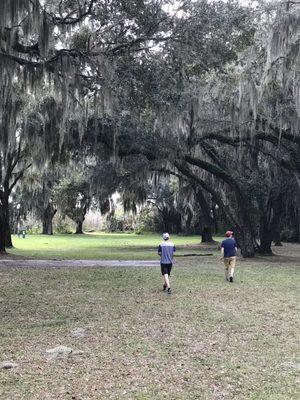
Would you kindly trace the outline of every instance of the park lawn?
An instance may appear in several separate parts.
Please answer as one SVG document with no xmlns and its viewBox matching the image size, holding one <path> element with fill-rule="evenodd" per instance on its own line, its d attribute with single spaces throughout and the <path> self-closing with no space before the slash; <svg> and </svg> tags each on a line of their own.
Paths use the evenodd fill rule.
<svg viewBox="0 0 300 400">
<path fill-rule="evenodd" d="M 39 235 L 27 235 L 25 239 L 13 235 L 13 243 L 15 247 L 9 251 L 10 254 L 38 259 L 134 259 L 155 259 L 157 256 L 157 246 L 162 240 L 160 235 L 156 234 L 139 235 L 133 234 L 123 234 L 91 233 L 93 234 L 75 235 L 55 235 L 51 236 Z M 178 250 L 177 254 L 181 255 L 193 252 L 204 253 L 216 251 L 217 246 L 208 247 L 199 246 L 201 239 L 199 236 L 171 236 Z"/>
<path fill-rule="evenodd" d="M 0 400 L 83 400 L 114 399 L 135 400 L 190 399 L 219 400 L 299 400 L 299 276 L 300 246 L 294 247 L 292 258 L 290 246 L 281 250 L 282 256 L 243 261 L 239 260 L 235 282 L 231 285 L 223 280 L 223 268 L 217 257 L 178 259 L 172 275 L 173 294 L 169 295 L 161 291 L 159 268 L 39 268 L 0 268 L 0 331 L 1 361 L 11 361 L 19 365 L 14 369 L 0 371 Z M 51 359 L 44 352 L 59 345 L 67 346 L 75 350 L 69 355 Z M 77 328 L 85 329 L 85 337 L 75 338 L 70 333 Z"/>
</svg>

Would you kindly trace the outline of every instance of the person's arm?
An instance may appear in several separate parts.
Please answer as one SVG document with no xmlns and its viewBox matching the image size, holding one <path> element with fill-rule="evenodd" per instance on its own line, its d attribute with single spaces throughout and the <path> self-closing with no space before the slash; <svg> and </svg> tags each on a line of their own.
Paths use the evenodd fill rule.
<svg viewBox="0 0 300 400">
<path fill-rule="evenodd" d="M 175 255 L 176 249 L 174 244 L 173 248 L 172 263 L 175 264 Z"/>
<path fill-rule="evenodd" d="M 221 255 L 220 260 L 223 260 L 224 258 L 224 248 L 221 244 Z"/>
<path fill-rule="evenodd" d="M 158 247 L 158 254 L 160 257 L 162 253 L 162 249 L 160 244 Z"/>
</svg>

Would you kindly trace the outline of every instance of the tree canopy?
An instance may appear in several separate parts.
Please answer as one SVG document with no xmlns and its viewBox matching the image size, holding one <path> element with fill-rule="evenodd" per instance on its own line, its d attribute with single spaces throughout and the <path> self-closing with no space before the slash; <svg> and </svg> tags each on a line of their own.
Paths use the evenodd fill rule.
<svg viewBox="0 0 300 400">
<path fill-rule="evenodd" d="M 74 164 L 89 165 L 89 173 L 81 176 L 82 185 L 103 204 L 108 202 L 109 196 L 116 190 L 121 192 L 126 209 L 134 209 L 136 204 L 145 202 L 149 194 L 146 188 L 157 182 L 152 192 L 161 195 L 161 185 L 175 180 L 178 195 L 173 216 L 185 211 L 201 217 L 203 228 L 209 231 L 213 225 L 211 216 L 217 205 L 228 227 L 234 230 L 244 256 L 253 256 L 255 252 L 270 253 L 273 240 L 280 242 L 280 234 L 288 217 L 287 207 L 293 196 L 299 197 L 300 185 L 299 147 L 300 99 L 299 48 L 300 6 L 297 2 L 283 0 L 271 4 L 262 2 L 257 6 L 246 6 L 236 1 L 201 0 L 176 2 L 153 0 L 148 1 L 56 0 L 49 1 L 29 0 L 2 0 L 0 7 L 0 223 L 0 241 L 2 251 L 10 243 L 9 199 L 17 185 L 24 186 L 24 176 L 37 166 L 46 176 L 55 165 L 62 165 L 68 176 L 59 185 L 64 194 L 75 191 L 75 175 L 68 166 Z M 300 204 L 295 209 L 300 227 Z M 293 190 L 292 195 L 286 197 L 287 190 Z M 170 187 L 163 192 L 171 194 Z"/>
</svg>

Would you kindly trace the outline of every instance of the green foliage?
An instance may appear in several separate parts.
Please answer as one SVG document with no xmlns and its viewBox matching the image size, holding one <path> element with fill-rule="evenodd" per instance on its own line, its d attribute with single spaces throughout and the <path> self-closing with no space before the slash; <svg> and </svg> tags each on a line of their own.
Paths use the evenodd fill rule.
<svg viewBox="0 0 300 400">
<path fill-rule="evenodd" d="M 89 44 L 92 32 L 91 31 L 89 27 L 85 26 L 82 28 L 72 36 L 71 42 L 70 45 L 73 49 L 83 52 L 85 52 L 89 50 Z"/>
<path fill-rule="evenodd" d="M 132 216 L 126 215 L 112 215 L 108 217 L 107 216 L 105 230 L 108 232 L 133 232 L 134 230 L 135 223 Z"/>
<path fill-rule="evenodd" d="M 280 195 L 281 189 L 273 170 L 285 180 L 277 164 L 299 175 L 298 144 L 294 141 L 299 129 L 299 79 L 297 71 L 299 63 L 299 4 L 280 2 L 265 12 L 262 5 L 259 17 L 254 8 L 242 6 L 239 1 L 203 0 L 178 2 L 144 1 L 135 0 L 105 1 L 48 0 L 41 2 L 3 1 L 0 6 L 0 68 L 1 82 L 0 133 L 1 195 L 7 199 L 31 164 L 47 167 L 49 163 L 76 161 L 90 167 L 82 176 L 69 176 L 56 187 L 56 200 L 64 214 L 81 223 L 93 197 L 104 213 L 110 209 L 109 197 L 117 190 L 121 193 L 125 210 L 134 211 L 147 200 L 147 184 L 154 171 L 181 174 L 190 183 L 180 192 L 181 188 L 157 187 L 154 204 L 165 229 L 180 230 L 184 219 L 185 226 L 194 226 L 201 215 L 192 194 L 199 187 L 206 192 L 208 207 L 219 201 L 226 218 L 242 230 L 251 230 L 265 214 L 269 217 L 274 209 L 274 199 Z M 8 226 L 8 215 L 1 204 L 0 226 Z M 165 6 L 172 3 L 177 12 L 167 13 Z M 50 205 L 54 206 L 50 195 L 46 195 Z M 115 227 L 123 224 L 119 221 L 112 221 Z M 220 141 L 211 135 L 217 131 Z M 13 28 L 18 20 L 18 31 Z M 203 213 L 209 218 L 210 210 Z M 259 133 L 260 139 L 253 139 Z"/>
<path fill-rule="evenodd" d="M 62 6 L 63 6 L 65 10 L 71 10 L 75 9 L 78 4 L 78 1 L 76 0 L 66 0 L 62 1 Z"/>
<path fill-rule="evenodd" d="M 84 136 L 84 143 L 82 144 L 79 137 L 75 138 L 75 145 L 79 150 L 79 154 L 86 152 L 87 155 L 96 154 L 99 160 L 103 161 L 109 159 L 109 157 L 113 155 L 115 151 L 114 144 L 115 146 L 115 137 L 116 125 L 117 121 L 107 114 L 99 115 L 95 113 L 95 114 L 89 116 L 86 129 Z M 77 123 L 81 121 L 78 119 Z"/>
<path fill-rule="evenodd" d="M 250 45 L 253 41 L 255 29 L 253 14 L 253 9 L 242 6 L 236 1 L 225 2 L 221 1 L 188 1 L 183 4 L 182 9 L 184 12 L 183 17 L 176 20 L 175 34 L 178 40 L 174 42 L 171 55 L 174 62 L 178 69 L 178 73 L 189 78 L 208 72 L 214 69 L 218 70 L 222 69 L 228 63 L 238 59 L 238 52 Z"/>
<path fill-rule="evenodd" d="M 298 242 L 299 238 L 299 233 L 297 228 L 295 227 L 284 227 L 281 232 L 281 233 L 280 237 L 283 242 L 287 242 L 292 243 Z"/>
<path fill-rule="evenodd" d="M 154 207 L 147 207 L 143 208 L 138 216 L 137 221 L 137 228 L 135 229 L 135 233 L 137 234 L 141 234 L 149 232 L 158 232 L 160 231 L 161 223 L 159 223 L 157 216 L 157 214 L 153 208 Z"/>
<path fill-rule="evenodd" d="M 54 191 L 54 195 L 55 201 L 58 205 L 63 216 L 67 216 L 75 222 L 82 222 L 89 207 L 91 202 L 91 196 L 90 185 L 88 181 L 87 182 L 87 177 L 80 173 L 78 174 L 74 173 L 71 177 L 62 179 L 55 187 Z"/>
<path fill-rule="evenodd" d="M 29 224 L 28 226 L 27 224 L 26 235 L 36 235 L 40 234 L 41 230 L 41 227 L 38 225 Z"/>
<path fill-rule="evenodd" d="M 69 234 L 73 233 L 74 229 L 66 219 L 59 215 L 55 220 L 54 228 L 54 232 L 58 234 Z"/>
</svg>

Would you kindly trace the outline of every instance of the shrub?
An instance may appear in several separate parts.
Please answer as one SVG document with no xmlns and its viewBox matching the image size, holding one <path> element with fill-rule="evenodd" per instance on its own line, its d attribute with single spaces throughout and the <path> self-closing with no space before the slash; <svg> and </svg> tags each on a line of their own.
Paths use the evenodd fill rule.
<svg viewBox="0 0 300 400">
<path fill-rule="evenodd" d="M 67 220 L 59 216 L 56 220 L 54 226 L 54 232 L 60 234 L 70 234 L 74 232 L 74 228 L 72 226 Z"/>
<path fill-rule="evenodd" d="M 130 232 L 134 230 L 134 222 L 132 217 L 130 216 L 109 216 L 106 221 L 105 231 L 110 232 Z"/>
<path fill-rule="evenodd" d="M 283 242 L 287 242 L 294 243 L 298 241 L 298 232 L 296 228 L 290 227 L 284 227 L 281 232 L 281 239 Z"/>
<path fill-rule="evenodd" d="M 157 232 L 161 230 L 159 224 L 159 219 L 153 208 L 145 207 L 140 213 L 138 217 L 135 232 L 137 234 L 141 234 L 147 232 Z"/>
<path fill-rule="evenodd" d="M 26 232 L 26 234 L 30 234 L 34 235 L 42 233 L 41 232 L 41 226 L 39 225 L 26 225 L 26 224 L 23 226 L 27 227 Z"/>
</svg>

